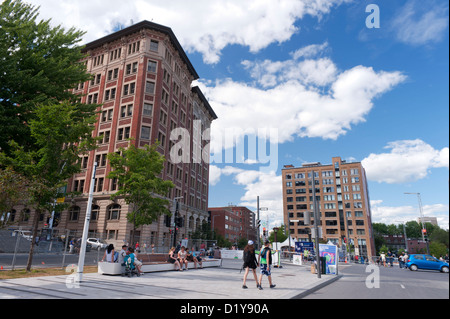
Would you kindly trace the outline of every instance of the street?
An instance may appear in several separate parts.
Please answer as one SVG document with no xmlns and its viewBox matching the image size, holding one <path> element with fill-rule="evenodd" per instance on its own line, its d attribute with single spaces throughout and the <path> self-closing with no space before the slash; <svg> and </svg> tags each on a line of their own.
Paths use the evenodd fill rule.
<svg viewBox="0 0 450 319">
<path fill-rule="evenodd" d="M 62 267 L 62 262 L 64 257 L 62 253 L 60 254 L 34 254 L 32 266 L 35 267 Z M 98 261 L 103 258 L 104 250 L 98 251 L 94 249 L 86 253 L 85 260 L 85 265 L 96 265 Z M 8 270 L 12 269 L 13 254 L 0 254 L 0 267 L 3 267 L 4 270 Z M 28 254 L 24 253 L 16 254 L 15 265 L 14 269 L 21 269 L 25 268 L 28 260 Z M 79 254 L 66 254 L 64 262 L 64 266 L 67 266 L 69 264 L 78 264 Z"/>
<path fill-rule="evenodd" d="M 441 273 L 437 271 L 419 270 L 415 272 L 409 270 L 401 269 L 397 266 L 391 268 L 387 268 L 375 266 L 369 268 L 365 265 L 355 264 L 340 264 L 339 272 L 344 276 L 339 280 L 305 297 L 304 299 L 449 299 L 449 274 Z M 378 279 L 379 288 L 375 287 Z M 375 271 L 379 270 L 379 276 Z M 368 280 L 368 286 L 365 284 Z"/>
</svg>

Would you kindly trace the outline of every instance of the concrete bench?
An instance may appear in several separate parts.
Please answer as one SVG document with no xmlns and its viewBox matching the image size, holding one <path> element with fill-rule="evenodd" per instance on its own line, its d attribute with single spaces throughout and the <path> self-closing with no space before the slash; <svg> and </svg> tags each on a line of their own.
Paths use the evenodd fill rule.
<svg viewBox="0 0 450 319">
<path fill-rule="evenodd" d="M 164 271 L 171 271 L 175 270 L 175 265 L 165 261 L 147 261 L 141 266 L 141 270 L 145 273 L 157 272 Z M 125 268 L 118 263 L 98 262 L 98 273 L 105 275 L 121 275 Z M 214 267 L 221 267 L 221 260 L 217 259 L 203 258 L 202 263 L 203 268 Z M 194 269 L 194 262 L 188 262 L 188 269 Z M 151 256 L 149 260 L 152 260 Z"/>
</svg>

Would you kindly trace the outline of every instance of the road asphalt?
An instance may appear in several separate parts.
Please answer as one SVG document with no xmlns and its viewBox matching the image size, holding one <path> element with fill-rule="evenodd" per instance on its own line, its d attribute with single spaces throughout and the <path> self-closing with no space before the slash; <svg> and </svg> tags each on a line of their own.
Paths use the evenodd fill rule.
<svg viewBox="0 0 450 319">
<path fill-rule="evenodd" d="M 320 279 L 316 274 L 312 274 L 310 264 L 300 266 L 286 263 L 280 268 L 272 268 L 272 278 L 275 288 L 269 288 L 268 279 L 264 275 L 262 283 L 263 290 L 258 290 L 252 273 L 250 272 L 247 278 L 247 289 L 242 288 L 244 272 L 239 269 L 241 262 L 223 261 L 222 267 L 198 269 L 191 269 L 183 271 L 171 271 L 147 273 L 140 277 L 107 276 L 95 273 L 91 274 L 83 274 L 81 282 L 75 282 L 75 274 L 64 276 L 56 276 L 0 280 L 0 299 L 142 299 L 160 299 L 203 300 L 210 299 L 217 300 L 244 299 L 248 300 L 289 299 L 299 299 L 339 279 L 341 275 L 321 275 Z M 259 277 L 259 269 L 256 273 Z M 68 268 L 68 272 L 72 271 Z"/>
</svg>

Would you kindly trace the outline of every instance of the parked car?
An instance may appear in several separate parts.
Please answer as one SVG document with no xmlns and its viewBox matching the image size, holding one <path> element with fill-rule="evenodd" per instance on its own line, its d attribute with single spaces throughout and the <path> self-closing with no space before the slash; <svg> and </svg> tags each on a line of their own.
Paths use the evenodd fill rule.
<svg viewBox="0 0 450 319">
<path fill-rule="evenodd" d="M 108 245 L 105 241 L 99 238 L 88 238 L 86 242 L 92 246 L 92 248 L 100 250 L 101 249 L 106 249 L 106 248 Z"/>
<path fill-rule="evenodd" d="M 14 235 L 18 234 L 17 235 L 22 237 L 30 241 L 32 240 L 32 235 L 31 231 L 18 230 L 14 230 Z"/>
<path fill-rule="evenodd" d="M 406 267 L 413 271 L 417 271 L 418 269 L 437 270 L 445 273 L 449 273 L 449 264 L 445 262 L 439 260 L 432 256 L 423 254 L 414 254 L 410 255 L 406 264 Z"/>
</svg>

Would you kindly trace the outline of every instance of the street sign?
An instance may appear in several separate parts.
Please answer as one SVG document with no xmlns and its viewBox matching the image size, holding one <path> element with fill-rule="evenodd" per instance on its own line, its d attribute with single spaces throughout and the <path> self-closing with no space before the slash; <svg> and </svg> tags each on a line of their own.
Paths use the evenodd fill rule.
<svg viewBox="0 0 450 319">
<path fill-rule="evenodd" d="M 314 254 L 314 243 L 312 242 L 295 242 L 295 252 L 298 253 L 302 253 L 306 250 L 307 250 L 313 254 Z"/>
</svg>

